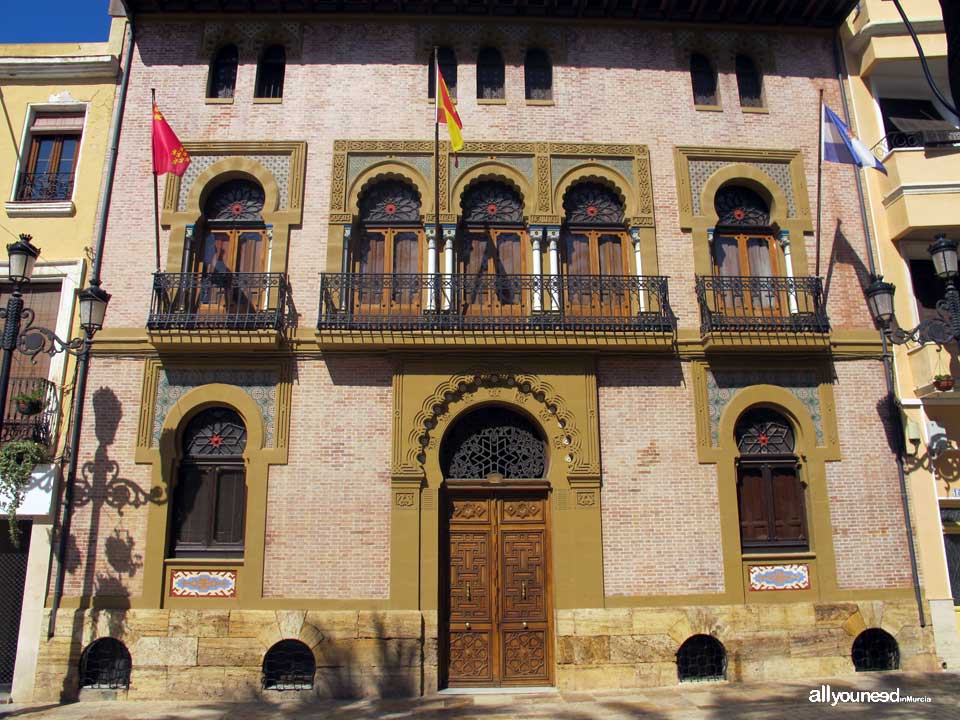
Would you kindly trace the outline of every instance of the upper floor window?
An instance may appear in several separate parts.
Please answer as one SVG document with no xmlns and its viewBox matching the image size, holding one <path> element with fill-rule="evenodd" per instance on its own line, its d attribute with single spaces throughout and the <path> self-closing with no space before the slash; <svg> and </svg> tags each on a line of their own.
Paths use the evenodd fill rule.
<svg viewBox="0 0 960 720">
<path fill-rule="evenodd" d="M 29 148 L 22 166 L 15 196 L 17 201 L 45 202 L 71 200 L 73 193 L 76 164 L 84 120 L 84 112 L 66 113 L 36 113 L 30 126 L 27 147 Z"/>
<path fill-rule="evenodd" d="M 695 105 L 702 106 L 715 106 L 719 104 L 717 93 L 717 73 L 707 57 L 700 53 L 692 53 L 690 60 L 690 73 Z"/>
<path fill-rule="evenodd" d="M 896 98 L 886 98 L 881 97 L 878 101 L 884 126 L 888 150 L 909 147 L 925 147 L 954 144 L 960 142 L 960 131 L 955 125 L 944 118 L 931 101 L 924 99 Z"/>
<path fill-rule="evenodd" d="M 715 208 L 718 218 L 713 243 L 713 258 L 716 275 L 769 277 L 778 274 L 774 230 L 771 226 L 769 206 L 758 193 L 746 187 L 731 185 L 720 188 L 715 197 Z"/>
<path fill-rule="evenodd" d="M 186 425 L 181 442 L 182 456 L 173 499 L 173 530 L 171 534 L 171 556 L 176 557 L 200 557 L 212 555 L 220 557 L 238 557 L 243 555 L 246 482 L 243 454 L 247 439 L 245 426 L 239 414 L 229 408 L 215 407 L 200 412 Z"/>
<path fill-rule="evenodd" d="M 455 55 L 452 49 L 445 47 L 440 47 L 437 52 L 440 70 L 448 89 L 451 99 L 457 98 L 457 64 Z M 434 54 L 431 52 L 428 68 L 428 98 L 435 98 L 435 94 L 436 76 L 434 62 Z"/>
<path fill-rule="evenodd" d="M 477 99 L 503 99 L 505 95 L 504 85 L 505 81 L 505 73 L 504 64 L 500 52 L 494 48 L 488 47 L 480 50 L 477 65 Z"/>
<path fill-rule="evenodd" d="M 529 100 L 552 100 L 552 65 L 546 51 L 538 48 L 531 48 L 526 51 L 525 62 L 525 97 Z"/>
<path fill-rule="evenodd" d="M 916 300 L 919 320 L 923 321 L 938 316 L 937 303 L 945 294 L 944 282 L 936 273 L 932 260 L 926 259 L 909 259 L 909 269 L 913 293 Z"/>
<path fill-rule="evenodd" d="M 208 79 L 207 98 L 220 98 L 225 99 L 234 97 L 238 65 L 238 48 L 234 45 L 225 45 L 218 50 L 210 66 Z"/>
<path fill-rule="evenodd" d="M 744 413 L 737 422 L 734 432 L 738 451 L 737 486 L 742 552 L 805 551 L 809 549 L 805 509 L 804 486 L 800 479 L 794 432 L 788 420 L 775 411 L 764 408 L 755 408 Z"/>
<path fill-rule="evenodd" d="M 735 59 L 735 69 L 738 86 L 740 105 L 744 107 L 763 107 L 763 91 L 762 76 L 754 61 L 746 55 L 737 55 Z"/>
<path fill-rule="evenodd" d="M 285 69 L 285 50 L 283 46 L 275 45 L 266 48 L 260 58 L 257 73 L 254 98 L 282 98 L 283 92 Z"/>
</svg>

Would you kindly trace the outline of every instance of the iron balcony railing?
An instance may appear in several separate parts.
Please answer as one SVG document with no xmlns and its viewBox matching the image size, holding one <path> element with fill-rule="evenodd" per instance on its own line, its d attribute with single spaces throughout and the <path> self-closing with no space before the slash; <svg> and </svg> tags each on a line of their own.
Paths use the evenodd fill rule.
<svg viewBox="0 0 960 720">
<path fill-rule="evenodd" d="M 610 331 L 667 333 L 675 330 L 675 319 L 669 304 L 666 276 L 576 276 L 401 274 L 328 273 L 321 275 L 321 299 L 318 329 L 421 330 Z"/>
<path fill-rule="evenodd" d="M 16 201 L 44 202 L 69 200 L 72 196 L 74 181 L 73 173 L 21 173 L 16 194 Z"/>
<path fill-rule="evenodd" d="M 229 330 L 285 330 L 293 318 L 288 280 L 285 273 L 227 273 L 154 273 L 154 289 L 147 326 L 151 330 L 185 330 L 206 329 Z"/>
<path fill-rule="evenodd" d="M 59 411 L 59 402 L 56 385 L 48 380 L 40 378 L 12 376 L 9 384 L 3 424 L 0 430 L 0 442 L 30 440 L 51 447 L 54 441 L 53 436 Z M 18 401 L 17 396 L 28 399 Z"/>
<path fill-rule="evenodd" d="M 831 329 L 824 305 L 822 281 L 820 277 L 748 277 L 712 275 L 696 277 L 696 290 L 701 311 L 701 332 L 760 332 L 827 333 Z"/>
<path fill-rule="evenodd" d="M 893 132 L 888 134 L 873 146 L 872 151 L 878 159 L 883 160 L 890 152 L 900 149 L 944 147 L 960 143 L 960 129 L 945 129 L 941 130 L 927 130 L 920 132 Z"/>
</svg>

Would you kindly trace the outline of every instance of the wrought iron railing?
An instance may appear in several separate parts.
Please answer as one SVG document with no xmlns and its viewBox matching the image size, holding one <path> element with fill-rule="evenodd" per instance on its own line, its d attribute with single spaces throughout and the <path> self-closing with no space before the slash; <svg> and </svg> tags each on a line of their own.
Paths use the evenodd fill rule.
<svg viewBox="0 0 960 720">
<path fill-rule="evenodd" d="M 676 320 L 668 303 L 667 278 L 660 276 L 566 276 L 326 273 L 321 276 L 321 299 L 318 325 L 319 329 L 433 330 L 600 331 L 673 332 Z"/>
<path fill-rule="evenodd" d="M 59 411 L 59 401 L 56 385 L 48 380 L 40 378 L 12 376 L 9 384 L 3 424 L 0 430 L 0 442 L 7 442 L 19 440 L 30 440 L 50 447 L 54 440 L 53 436 Z"/>
<path fill-rule="evenodd" d="M 17 201 L 30 201 L 39 202 L 65 200 L 69 200 L 72 196 L 74 181 L 73 173 L 21 173 L 16 196 Z"/>
<path fill-rule="evenodd" d="M 291 324 L 293 316 L 287 275 L 283 273 L 154 273 L 154 289 L 147 326 L 151 330 L 184 330 L 207 329 L 238 330 L 284 330 Z"/>
<path fill-rule="evenodd" d="M 701 311 L 701 332 L 762 332 L 827 333 L 830 329 L 823 298 L 822 280 L 818 277 L 749 277 L 712 275 L 696 277 L 696 290 Z"/>
<path fill-rule="evenodd" d="M 960 129 L 946 129 L 942 130 L 927 130 L 920 132 L 894 132 L 888 134 L 874 145 L 872 149 L 875 156 L 882 160 L 887 155 L 891 152 L 898 149 L 927 148 L 957 144 L 960 143 Z"/>
</svg>

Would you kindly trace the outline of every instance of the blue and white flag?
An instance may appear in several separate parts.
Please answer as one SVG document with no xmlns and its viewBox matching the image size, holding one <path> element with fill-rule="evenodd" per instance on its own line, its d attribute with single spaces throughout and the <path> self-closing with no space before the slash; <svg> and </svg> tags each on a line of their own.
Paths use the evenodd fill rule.
<svg viewBox="0 0 960 720">
<path fill-rule="evenodd" d="M 827 106 L 822 105 L 822 139 L 821 156 L 824 161 L 849 164 L 853 164 L 861 168 L 866 167 L 874 168 L 886 174 L 888 173 L 880 160 L 859 140 L 855 136 L 846 124 Z"/>
</svg>

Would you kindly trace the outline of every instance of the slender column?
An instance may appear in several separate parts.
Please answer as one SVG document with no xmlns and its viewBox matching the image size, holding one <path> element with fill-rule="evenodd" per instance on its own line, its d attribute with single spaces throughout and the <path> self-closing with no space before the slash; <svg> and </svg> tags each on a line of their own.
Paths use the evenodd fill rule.
<svg viewBox="0 0 960 720">
<path fill-rule="evenodd" d="M 427 226 L 425 232 L 427 247 L 427 273 L 426 292 L 427 294 L 425 308 L 428 311 L 434 311 L 436 308 L 438 284 L 438 259 L 436 237 L 436 228 Z"/>
<path fill-rule="evenodd" d="M 641 249 L 640 233 L 640 229 L 633 226 L 630 230 L 630 235 L 634 251 L 636 276 L 638 280 L 638 297 L 639 311 L 643 313 L 646 309 L 646 296 L 650 289 L 644 286 Z"/>
<path fill-rule="evenodd" d="M 543 226 L 536 226 L 530 228 L 529 234 L 531 239 L 533 259 L 532 267 L 534 278 L 532 306 L 534 312 L 541 312 L 543 308 L 542 262 L 541 247 L 541 243 L 543 236 Z"/>
<path fill-rule="evenodd" d="M 560 275 L 559 241 L 560 231 L 559 226 L 547 226 L 546 231 L 548 242 L 549 268 L 549 292 L 551 303 L 551 310 L 558 312 L 561 308 Z"/>
<path fill-rule="evenodd" d="M 442 284 L 442 310 L 450 310 L 453 302 L 453 294 L 452 290 L 455 284 L 454 273 L 454 241 L 456 233 L 456 225 L 443 225 L 442 229 L 444 257 L 444 278 Z"/>
<path fill-rule="evenodd" d="M 337 310 L 346 311 L 350 303 L 350 297 L 353 291 L 350 275 L 350 251 L 352 235 L 352 224 L 344 224 L 343 229 L 342 258 L 342 265 L 339 290 L 338 305 Z"/>
<path fill-rule="evenodd" d="M 793 282 L 794 274 L 793 270 L 789 234 L 788 230 L 781 230 L 779 236 L 779 242 L 784 254 L 785 266 L 786 275 L 789 281 L 788 290 L 788 300 L 790 311 L 793 315 L 799 312 L 796 288 Z"/>
<path fill-rule="evenodd" d="M 0 428 L 4 422 L 10 376 L 12 356 L 17 344 L 17 340 L 20 330 L 21 315 L 23 308 L 22 290 L 19 284 L 15 284 L 13 291 L 8 300 L 5 311 L 3 316 L 5 320 L 0 343 L 2 350 L 2 365 L 0 365 Z"/>
</svg>

